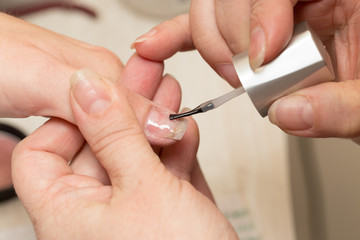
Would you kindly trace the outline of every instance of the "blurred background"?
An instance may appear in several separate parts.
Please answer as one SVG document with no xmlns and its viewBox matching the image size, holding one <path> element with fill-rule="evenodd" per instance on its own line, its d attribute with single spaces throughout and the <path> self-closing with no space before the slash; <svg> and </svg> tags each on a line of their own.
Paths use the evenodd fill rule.
<svg viewBox="0 0 360 240">
<path fill-rule="evenodd" d="M 233 225 L 242 240 L 317 240 L 360 239 L 360 189 L 357 185 L 360 181 L 360 147 L 348 140 L 322 139 L 304 139 L 288 136 L 259 115 L 245 93 L 215 111 L 194 116 L 199 126 L 201 139 L 198 157 L 203 170 L 220 208 Z M 70 2 L 42 0 L 0 0 L 0 9 L 11 9 L 12 13 L 24 14 L 23 19 L 51 30 L 89 43 L 110 49 L 125 63 L 134 52 L 129 46 L 135 39 L 161 22 L 188 10 L 190 0 L 82 0 Z M 231 90 L 230 86 L 212 71 L 196 51 L 177 54 L 165 62 L 165 70 L 177 78 L 183 89 L 183 107 L 194 107 L 204 101 L 218 96 Z M 13 199 L 0 203 L 0 240 L 26 240 L 35 239 L 31 224 L 19 200 Z M 47 119 L 35 117 L 24 119 L 0 119 L 0 123 L 6 123 L 29 134 Z"/>
</svg>

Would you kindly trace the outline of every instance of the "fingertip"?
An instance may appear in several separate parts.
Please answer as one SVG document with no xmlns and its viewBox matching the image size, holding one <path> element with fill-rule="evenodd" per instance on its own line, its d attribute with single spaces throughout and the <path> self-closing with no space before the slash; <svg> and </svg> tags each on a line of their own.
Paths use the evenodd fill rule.
<svg viewBox="0 0 360 240">
<path fill-rule="evenodd" d="M 157 30 L 158 29 L 154 28 L 153 29 L 137 38 L 130 46 L 131 49 L 135 49 L 137 47 L 135 46 L 140 46 L 141 44 L 142 43 L 148 40 L 156 34 Z"/>
<path fill-rule="evenodd" d="M 169 74 L 166 74 L 161 82 L 161 83 L 152 101 L 172 111 L 177 112 L 179 109 L 181 101 L 181 88 L 179 83 L 174 77 Z"/>
<path fill-rule="evenodd" d="M 187 130 L 188 126 L 188 119 L 184 118 L 172 120 L 168 117 L 170 116 L 170 111 L 162 107 L 155 106 L 151 106 L 148 114 L 145 120 L 144 130 L 148 140 L 154 145 L 159 146 L 165 146 L 170 145 L 182 139 Z"/>
<path fill-rule="evenodd" d="M 131 48 L 135 49 L 142 57 L 156 61 L 162 61 L 170 57 L 179 51 L 184 51 L 194 49 L 190 29 L 189 19 L 188 15 L 181 15 L 169 20 L 165 21 L 160 24 L 147 33 L 143 35 L 137 39 L 132 43 Z"/>
<path fill-rule="evenodd" d="M 305 137 L 354 137 L 360 135 L 360 96 L 359 92 L 360 86 L 358 81 L 350 80 L 341 82 L 329 82 L 303 89 L 295 93 L 281 99 L 274 103 L 269 110 L 269 120 L 278 126 L 287 133 L 298 136 Z"/>
<path fill-rule="evenodd" d="M 161 156 L 162 161 L 168 170 L 169 170 L 176 176 L 181 179 L 191 181 L 191 173 L 196 163 L 196 157 L 198 148 L 199 140 L 199 131 L 197 125 L 195 121 L 192 117 L 187 117 L 188 127 L 182 140 L 177 142 L 173 145 L 163 149 Z"/>
<path fill-rule="evenodd" d="M 269 112 L 269 120 L 274 124 L 278 126 L 282 129 L 286 131 L 303 131 L 308 130 L 312 128 L 314 123 L 314 116 L 312 104 L 310 100 L 304 96 L 298 95 L 291 95 L 286 97 L 285 97 L 278 100 L 270 107 Z"/>
<path fill-rule="evenodd" d="M 216 64 L 214 68 L 217 73 L 233 87 L 236 88 L 241 86 L 241 83 L 235 69 L 234 65 L 231 63 L 218 63 L 220 64 Z"/>
<path fill-rule="evenodd" d="M 261 1 L 256 1 L 256 3 L 252 5 L 251 9 L 250 32 L 249 59 L 252 69 L 255 69 L 273 60 L 286 46 L 290 40 L 292 35 L 294 23 L 293 14 L 293 6 L 290 0 L 278 0 L 274 4 L 274 1 Z M 276 3 L 277 7 L 273 7 Z"/>
<path fill-rule="evenodd" d="M 186 118 L 188 122 L 187 127 L 187 129 L 182 139 L 183 144 L 189 146 L 190 146 L 195 149 L 196 149 L 195 154 L 196 152 L 198 147 L 200 138 L 199 128 L 197 123 L 193 117 L 191 116 L 186 117 Z M 190 109 L 186 107 L 180 110 L 182 111 L 179 112 L 186 112 L 190 110 Z"/>
<path fill-rule="evenodd" d="M 266 48 L 266 39 L 264 31 L 261 26 L 256 26 L 251 32 L 250 36 L 251 42 L 249 49 L 249 62 L 252 69 L 254 70 L 261 66 L 263 64 L 265 56 Z"/>
<path fill-rule="evenodd" d="M 136 53 L 134 53 L 125 66 L 121 74 L 120 79 L 121 84 L 125 86 L 134 92 L 149 99 L 153 98 L 154 95 L 158 87 L 161 82 L 163 76 L 164 64 L 163 62 L 153 61 L 145 58 Z"/>
<path fill-rule="evenodd" d="M 195 144 L 197 150 L 199 144 L 200 136 L 198 124 L 196 122 L 193 117 L 189 117 L 188 130 L 188 135 L 186 137 L 190 139 L 191 139 L 192 143 Z"/>
</svg>

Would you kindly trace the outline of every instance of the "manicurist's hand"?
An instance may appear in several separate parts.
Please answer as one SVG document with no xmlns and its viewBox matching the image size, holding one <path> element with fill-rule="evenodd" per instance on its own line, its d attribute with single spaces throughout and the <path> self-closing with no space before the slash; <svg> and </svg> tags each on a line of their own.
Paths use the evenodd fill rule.
<svg viewBox="0 0 360 240">
<path fill-rule="evenodd" d="M 151 119 L 155 123 L 159 123 L 164 110 L 133 93 L 123 86 L 112 82 L 87 70 L 81 70 L 72 77 L 70 100 L 77 127 L 65 121 L 53 118 L 41 127 L 18 146 L 13 157 L 13 171 L 17 172 L 14 180 L 16 189 L 32 220 L 39 239 L 238 239 L 229 223 L 214 204 L 195 157 L 198 143 L 198 132 L 193 120 L 189 120 L 188 129 L 182 140 L 169 147 L 156 150 L 157 155 L 146 139 L 141 126 L 146 119 Z M 77 161 L 84 161 L 95 156 L 105 170 L 110 180 L 107 184 L 97 176 L 93 176 L 85 169 L 81 169 L 81 164 L 76 166 Z M 158 101 L 163 102 L 168 98 L 167 92 L 159 89 L 157 96 Z M 83 149 L 84 141 L 88 143 L 88 149 Z M 169 123 L 161 119 L 163 127 Z M 162 129 L 157 135 L 165 134 Z"/>
<path fill-rule="evenodd" d="M 231 56 L 248 48 L 250 61 L 253 69 L 274 59 L 286 46 L 291 37 L 294 24 L 303 21 L 307 21 L 324 43 L 332 59 L 336 77 L 336 82 L 322 84 L 301 90 L 274 103 L 269 112 L 269 120 L 288 133 L 299 136 L 312 137 L 343 137 L 352 138 L 360 136 L 360 100 L 359 59 L 360 20 L 359 1 L 355 0 L 336 1 L 332 0 L 302 1 L 279 0 L 241 1 L 217 1 L 193 0 L 190 15 L 183 15 L 162 23 L 147 34 L 138 39 L 133 45 L 139 54 L 147 58 L 160 60 L 170 56 L 176 52 L 197 48 L 204 58 L 214 69 L 234 86 L 239 86 L 233 67 L 226 63 L 231 63 Z M 153 49 L 157 46 L 157 54 Z"/>
</svg>

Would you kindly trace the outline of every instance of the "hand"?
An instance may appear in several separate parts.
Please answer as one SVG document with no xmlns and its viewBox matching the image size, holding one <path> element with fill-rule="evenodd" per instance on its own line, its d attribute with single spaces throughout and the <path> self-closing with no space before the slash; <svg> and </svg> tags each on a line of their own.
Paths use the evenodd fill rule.
<svg viewBox="0 0 360 240">
<path fill-rule="evenodd" d="M 123 66 L 119 59 L 108 50 L 90 45 L 50 31 L 41 28 L 13 17 L 0 13 L 0 35 L 2 40 L 0 47 L 1 50 L 0 61 L 2 68 L 0 82 L 0 93 L 2 97 L 2 101 L 0 101 L 0 117 L 27 117 L 32 115 L 49 116 L 56 116 L 73 122 L 72 112 L 69 106 L 68 92 L 69 84 L 66 80 L 77 69 L 85 67 L 97 71 L 114 79 L 119 79 Z"/>
<path fill-rule="evenodd" d="M 114 54 L 104 48 L 93 46 L 41 28 L 13 17 L 0 13 L 0 35 L 2 39 L 0 61 L 2 68 L 0 82 L 0 94 L 2 98 L 0 102 L 0 117 L 55 116 L 74 123 L 74 119 L 69 102 L 69 84 L 67 80 L 72 74 L 77 69 L 86 67 L 117 81 L 133 91 L 149 99 L 154 99 L 157 88 L 163 84 L 171 88 L 167 91 L 176 93 L 179 87 L 176 81 L 170 76 L 163 77 L 164 66 L 162 62 L 155 62 L 144 59 L 135 54 L 129 61 L 126 68 Z M 149 140 L 156 144 L 162 143 L 153 138 L 148 134 Z M 180 98 L 180 94 L 174 94 L 173 98 Z"/>
<path fill-rule="evenodd" d="M 245 49 L 250 41 L 249 50 L 250 60 L 254 68 L 271 60 L 278 55 L 288 42 L 291 36 L 294 23 L 306 20 L 319 35 L 326 46 L 333 61 L 337 82 L 326 83 L 301 90 L 275 102 L 269 112 L 269 119 L 287 133 L 299 136 L 310 137 L 342 137 L 353 138 L 360 135 L 360 86 L 358 66 L 360 61 L 358 44 L 360 21 L 359 1 L 353 0 L 338 1 L 330 0 L 304 1 L 276 0 L 246 1 L 209 1 L 197 0 L 192 2 L 190 16 L 184 15 L 163 23 L 154 28 L 156 33 L 139 42 L 135 42 L 134 46 L 139 54 L 148 58 L 160 60 L 170 56 L 177 51 L 190 49 L 196 46 L 208 62 L 216 69 L 215 65 L 224 62 L 230 63 L 231 55 Z M 235 87 L 237 81 L 232 77 L 226 79 Z M 170 43 L 174 43 L 172 47 L 163 51 Z M 227 76 L 234 76 L 230 72 Z"/>
<path fill-rule="evenodd" d="M 155 154 L 145 137 L 134 112 L 143 115 L 149 111 L 157 111 L 152 103 L 141 98 L 122 86 L 90 73 L 78 72 L 72 79 L 71 103 L 76 122 L 81 132 L 71 124 L 59 119 L 52 119 L 21 143 L 15 151 L 13 161 L 13 171 L 17 172 L 14 180 L 16 189 L 32 220 L 39 239 L 238 239 L 229 223 L 211 201 L 211 195 L 202 175 L 196 159 L 198 132 L 193 120 L 190 120 L 188 130 L 182 141 L 161 150 L 159 156 Z M 89 152 L 84 152 L 83 144 L 86 139 L 91 151 L 105 169 L 110 179 L 111 184 L 105 184 L 97 177 L 91 177 L 73 165 L 78 161 L 86 161 Z M 158 99 L 166 103 L 167 92 L 159 90 Z"/>
</svg>

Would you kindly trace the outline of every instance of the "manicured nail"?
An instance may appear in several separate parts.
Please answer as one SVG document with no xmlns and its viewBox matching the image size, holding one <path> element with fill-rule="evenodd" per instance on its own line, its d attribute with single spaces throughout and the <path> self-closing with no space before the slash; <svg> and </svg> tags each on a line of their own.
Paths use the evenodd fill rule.
<svg viewBox="0 0 360 240">
<path fill-rule="evenodd" d="M 234 65 L 230 63 L 219 63 L 221 64 L 216 64 L 215 67 L 216 72 L 225 80 L 229 82 L 230 85 L 236 88 L 240 86 L 241 84 L 235 69 Z"/>
<path fill-rule="evenodd" d="M 272 123 L 279 126 L 281 129 L 292 131 L 307 130 L 312 128 L 314 119 L 313 114 L 313 109 L 311 103 L 305 97 L 301 96 L 288 96 L 278 100 L 270 107 L 269 112 L 269 118 Z"/>
<path fill-rule="evenodd" d="M 138 38 L 131 44 L 130 48 L 133 49 L 134 49 L 136 44 L 141 43 L 147 40 L 151 37 L 154 36 L 157 31 L 156 29 L 153 29 L 151 30 Z"/>
<path fill-rule="evenodd" d="M 249 57 L 250 67 L 254 70 L 262 65 L 264 61 L 265 53 L 265 45 L 266 41 L 264 32 L 262 28 L 260 27 L 255 27 L 252 31 L 250 35 Z"/>
<path fill-rule="evenodd" d="M 151 139 L 155 139 L 159 142 L 159 139 L 170 140 L 168 139 L 175 140 L 181 140 L 184 135 L 188 125 L 188 120 L 185 118 L 173 120 L 169 119 L 170 112 L 166 110 L 159 107 L 153 107 L 150 111 L 144 128 L 146 136 Z"/>
<path fill-rule="evenodd" d="M 100 76 L 93 72 L 87 69 L 83 69 L 78 71 L 70 77 L 72 93 L 75 99 L 84 112 L 90 115 L 95 115 L 103 113 L 110 105 L 112 101 L 111 95 L 109 93 L 107 88 L 104 84 Z"/>
<path fill-rule="evenodd" d="M 183 107 L 180 111 L 179 113 L 182 113 L 190 111 L 191 109 L 187 107 Z"/>
</svg>

